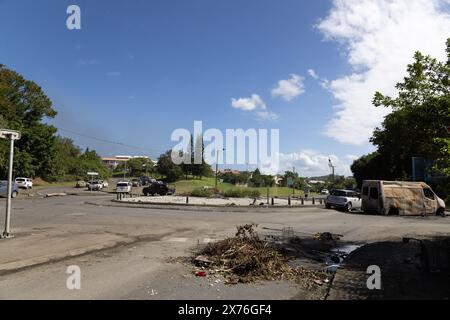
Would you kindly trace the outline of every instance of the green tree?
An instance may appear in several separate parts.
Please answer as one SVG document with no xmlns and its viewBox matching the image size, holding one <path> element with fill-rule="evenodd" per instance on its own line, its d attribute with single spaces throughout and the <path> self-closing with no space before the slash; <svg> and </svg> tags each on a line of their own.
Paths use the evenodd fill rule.
<svg viewBox="0 0 450 320">
<path fill-rule="evenodd" d="M 167 182 L 174 182 L 178 180 L 182 177 L 183 177 L 183 172 L 181 168 L 181 166 L 174 164 L 171 157 L 172 151 L 169 150 L 158 158 L 157 167 L 157 171 L 160 175 L 165 176 L 166 183 Z"/>
<path fill-rule="evenodd" d="M 15 145 L 15 175 L 21 175 L 33 177 L 38 176 L 47 177 L 51 174 L 53 167 L 55 151 L 55 136 L 56 128 L 42 122 L 46 119 L 56 117 L 56 112 L 52 107 L 52 103 L 37 84 L 24 78 L 19 74 L 0 64 L 0 110 L 1 126 L 11 129 L 22 131 L 22 138 Z M 0 159 L 6 159 L 6 155 L 8 151 L 6 141 L 0 141 Z M 3 160 L 0 169 L 0 176 L 6 176 L 6 164 Z"/>
<path fill-rule="evenodd" d="M 131 176 L 136 177 L 142 176 L 146 174 L 146 173 L 150 173 L 154 172 L 154 165 L 152 161 L 146 158 L 132 158 L 134 159 L 130 159 L 127 163 L 127 168 L 131 171 L 129 171 Z"/>
<path fill-rule="evenodd" d="M 196 163 L 192 162 L 191 169 L 191 174 L 195 177 L 201 179 L 204 177 L 209 177 L 213 175 L 213 172 L 211 166 L 205 162 L 204 155 L 204 144 L 203 137 L 199 135 L 196 139 L 195 148 L 194 146 L 196 154 L 201 154 L 201 163 Z M 192 139 L 191 142 L 192 144 Z"/>
<path fill-rule="evenodd" d="M 407 75 L 402 82 L 397 84 L 398 95 L 394 98 L 376 92 L 373 102 L 376 107 L 387 107 L 392 109 L 391 113 L 386 117 L 381 127 L 376 129 L 371 139 L 372 143 L 379 148 L 377 152 L 354 161 L 352 168 L 359 186 L 364 179 L 381 179 L 392 180 L 401 179 L 406 180 L 412 177 L 412 157 L 422 157 L 436 162 L 435 171 L 439 174 L 449 174 L 447 169 L 450 161 L 449 144 L 449 136 L 445 129 L 450 123 L 450 38 L 447 42 L 447 49 L 448 61 L 440 62 L 429 56 L 425 56 L 418 52 L 414 55 L 414 62 L 407 67 Z"/>
</svg>

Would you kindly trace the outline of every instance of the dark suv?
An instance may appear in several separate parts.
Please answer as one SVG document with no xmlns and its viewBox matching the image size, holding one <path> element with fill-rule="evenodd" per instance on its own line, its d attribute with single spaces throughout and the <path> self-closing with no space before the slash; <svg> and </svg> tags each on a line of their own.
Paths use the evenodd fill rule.
<svg viewBox="0 0 450 320">
<path fill-rule="evenodd" d="M 162 196 L 174 194 L 175 190 L 170 188 L 165 184 L 162 182 L 156 182 L 152 183 L 143 189 L 143 194 L 146 196 L 153 196 L 157 194 Z"/>
</svg>

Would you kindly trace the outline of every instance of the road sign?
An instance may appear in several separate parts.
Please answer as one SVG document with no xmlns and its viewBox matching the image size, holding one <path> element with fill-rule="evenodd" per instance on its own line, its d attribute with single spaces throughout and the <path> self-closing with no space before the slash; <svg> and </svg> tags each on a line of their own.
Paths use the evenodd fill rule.
<svg viewBox="0 0 450 320">
<path fill-rule="evenodd" d="M 292 187 L 294 183 L 294 181 L 292 177 L 288 177 L 287 180 L 287 185 L 288 187 Z"/>
<path fill-rule="evenodd" d="M 21 133 L 17 131 L 5 129 L 0 129 L 0 138 L 5 139 L 19 140 L 21 137 Z"/>
</svg>

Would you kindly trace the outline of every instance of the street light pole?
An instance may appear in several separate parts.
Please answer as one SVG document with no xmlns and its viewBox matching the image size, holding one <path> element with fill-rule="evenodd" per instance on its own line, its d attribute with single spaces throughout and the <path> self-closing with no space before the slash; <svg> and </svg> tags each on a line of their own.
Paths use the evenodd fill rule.
<svg viewBox="0 0 450 320">
<path fill-rule="evenodd" d="M 7 195 L 6 211 L 5 224 L 5 229 L 2 236 L 4 238 L 11 238 L 12 236 L 10 230 L 10 224 L 11 208 L 12 186 L 13 163 L 14 149 L 14 140 L 11 135 L 10 138 L 10 147 L 8 176 Z"/>
<path fill-rule="evenodd" d="M 295 196 L 295 167 L 293 167 L 293 176 L 294 182 L 293 180 L 292 186 L 293 196 Z"/>
</svg>

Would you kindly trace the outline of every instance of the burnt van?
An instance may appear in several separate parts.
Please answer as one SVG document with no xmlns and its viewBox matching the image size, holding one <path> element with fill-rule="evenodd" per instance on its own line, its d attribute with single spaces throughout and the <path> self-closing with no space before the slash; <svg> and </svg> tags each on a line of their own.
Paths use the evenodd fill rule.
<svg viewBox="0 0 450 320">
<path fill-rule="evenodd" d="M 423 215 L 436 215 L 445 216 L 445 202 L 435 194 L 431 187 L 422 182 L 415 182 L 381 181 L 373 180 L 363 182 L 362 193 L 362 210 L 366 213 L 389 215 L 402 215 L 406 216 Z"/>
</svg>

